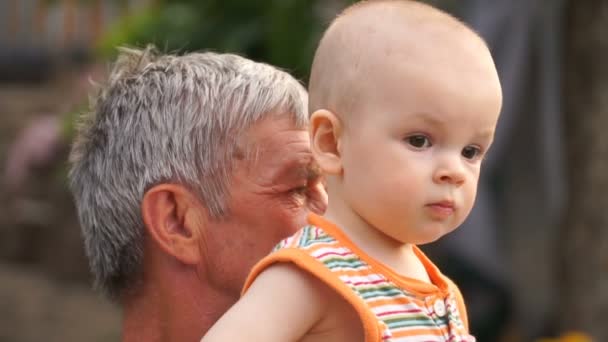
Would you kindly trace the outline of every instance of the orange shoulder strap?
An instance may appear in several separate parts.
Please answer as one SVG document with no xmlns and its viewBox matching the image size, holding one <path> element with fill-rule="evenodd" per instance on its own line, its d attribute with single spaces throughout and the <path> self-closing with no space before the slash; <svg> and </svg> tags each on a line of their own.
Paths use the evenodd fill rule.
<svg viewBox="0 0 608 342">
<path fill-rule="evenodd" d="M 359 316 L 364 329 L 366 342 L 374 342 L 381 341 L 381 330 L 378 322 L 373 312 L 369 309 L 364 301 L 351 289 L 319 261 L 305 252 L 295 248 L 287 248 L 274 252 L 256 264 L 250 273 L 242 291 L 243 296 L 259 274 L 276 263 L 291 263 L 297 267 L 311 274 L 326 284 L 353 306 Z"/>
</svg>

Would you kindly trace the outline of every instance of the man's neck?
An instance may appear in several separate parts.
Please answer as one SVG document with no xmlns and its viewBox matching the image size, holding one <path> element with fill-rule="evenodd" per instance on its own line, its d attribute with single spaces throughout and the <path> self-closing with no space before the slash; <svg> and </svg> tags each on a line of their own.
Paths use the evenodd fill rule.
<svg viewBox="0 0 608 342">
<path fill-rule="evenodd" d="M 235 303 L 238 298 L 202 283 L 189 283 L 195 286 L 188 286 L 187 282 L 177 286 L 148 286 L 136 295 L 124 301 L 123 333 L 122 342 L 132 342 L 147 341 L 151 342 L 164 341 L 199 341 L 203 336 L 230 306 Z M 171 282 L 176 285 L 175 281 Z"/>
</svg>

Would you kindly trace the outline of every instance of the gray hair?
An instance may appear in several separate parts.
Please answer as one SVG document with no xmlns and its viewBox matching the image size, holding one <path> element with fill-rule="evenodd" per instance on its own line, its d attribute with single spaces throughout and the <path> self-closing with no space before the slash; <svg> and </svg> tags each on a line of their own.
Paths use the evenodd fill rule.
<svg viewBox="0 0 608 342">
<path fill-rule="evenodd" d="M 288 115 L 299 128 L 307 124 L 306 92 L 300 83 L 287 73 L 269 65 L 255 62 L 235 55 L 207 52 L 182 55 L 160 55 L 152 46 L 143 50 L 122 48 L 106 85 L 102 87 L 89 112 L 82 116 L 70 156 L 71 168 L 69 175 L 70 187 L 75 199 L 86 251 L 96 286 L 113 298 L 120 296 L 140 276 L 143 253 L 144 228 L 140 208 L 144 192 L 155 184 L 166 182 L 183 184 L 195 192 L 206 205 L 213 219 L 226 216 L 228 188 L 234 157 L 237 152 L 238 139 L 257 121 L 270 116 Z"/>
</svg>

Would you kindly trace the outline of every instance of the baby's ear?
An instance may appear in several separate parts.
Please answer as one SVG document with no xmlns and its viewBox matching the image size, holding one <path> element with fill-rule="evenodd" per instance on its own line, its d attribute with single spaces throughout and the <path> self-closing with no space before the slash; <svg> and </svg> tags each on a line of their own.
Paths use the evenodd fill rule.
<svg viewBox="0 0 608 342">
<path fill-rule="evenodd" d="M 342 124 L 338 117 L 333 112 L 323 109 L 314 112 L 311 116 L 309 130 L 311 141 L 311 149 L 314 157 L 319 166 L 324 173 L 330 175 L 337 175 L 342 173 L 342 167 L 340 151 L 342 128 Z"/>
</svg>

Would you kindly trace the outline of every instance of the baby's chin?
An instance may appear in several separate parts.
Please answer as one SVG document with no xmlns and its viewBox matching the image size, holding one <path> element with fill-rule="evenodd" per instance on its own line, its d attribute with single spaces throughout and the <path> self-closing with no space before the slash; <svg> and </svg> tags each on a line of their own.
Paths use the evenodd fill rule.
<svg viewBox="0 0 608 342">
<path fill-rule="evenodd" d="M 409 242 L 403 242 L 416 245 L 423 245 L 432 243 L 437 241 L 448 234 L 456 230 L 457 226 L 455 227 L 431 227 L 422 232 L 420 232 L 414 236 L 410 236 Z"/>
<path fill-rule="evenodd" d="M 412 243 L 412 244 L 420 246 L 420 245 L 424 245 L 433 243 L 441 239 L 445 234 L 441 235 L 439 235 L 430 237 L 422 238 L 416 240 L 417 242 Z"/>
</svg>

